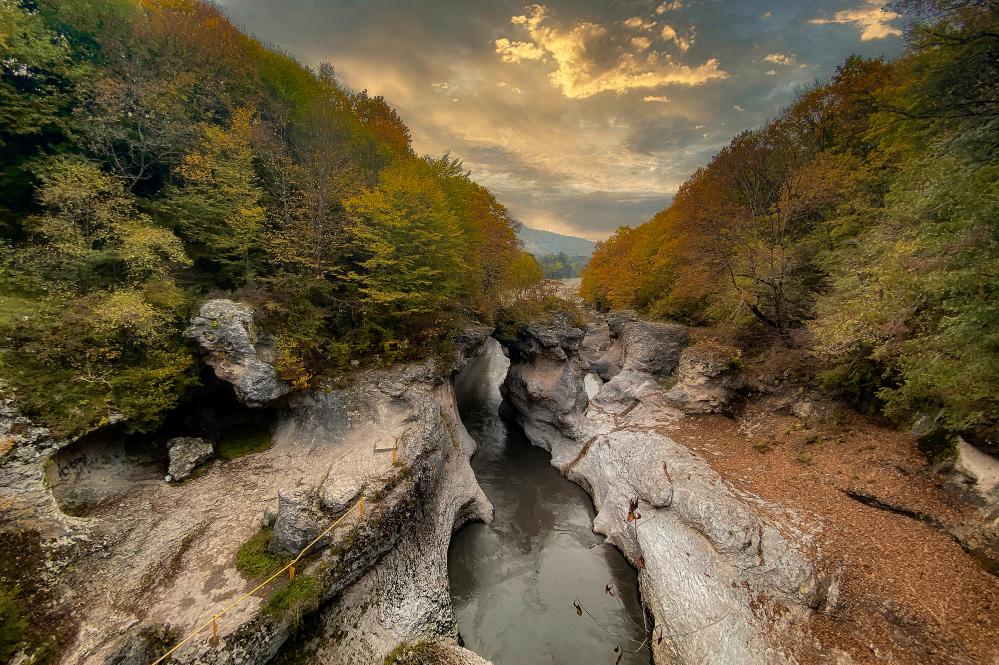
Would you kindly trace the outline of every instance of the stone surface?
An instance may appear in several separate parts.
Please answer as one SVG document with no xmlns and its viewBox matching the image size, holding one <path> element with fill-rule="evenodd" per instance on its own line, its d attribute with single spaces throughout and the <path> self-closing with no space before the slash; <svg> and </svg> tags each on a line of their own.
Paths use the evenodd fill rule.
<svg viewBox="0 0 999 665">
<path fill-rule="evenodd" d="M 606 372 L 606 367 L 620 358 L 621 369 L 608 379 L 595 399 L 607 406 L 625 408 L 629 405 L 629 400 L 639 399 L 661 391 L 660 380 L 670 376 L 678 369 L 681 351 L 689 344 L 689 335 L 684 327 L 673 324 L 633 320 L 631 312 L 612 316 L 613 324 L 607 323 L 613 343 L 605 356 L 610 360 L 600 359 L 594 369 L 597 373 Z"/>
<path fill-rule="evenodd" d="M 703 459 L 663 434 L 682 413 L 670 403 L 659 380 L 677 370 L 689 338 L 683 327 L 637 321 L 632 313 L 614 313 L 605 322 L 595 315 L 584 338 L 532 327 L 519 337 L 509 352 L 513 362 L 503 389 L 531 442 L 552 452 L 552 464 L 590 493 L 597 511 L 593 529 L 607 536 L 639 570 L 642 598 L 658 626 L 651 645 L 656 663 L 763 664 L 792 662 L 808 613 L 835 603 L 835 580 L 821 577 L 788 534 L 796 534 L 790 519 L 777 521 L 780 509 L 729 487 Z M 686 380 L 682 402 L 695 408 L 713 409 L 736 380 L 719 366 L 690 353 L 678 376 Z M 587 400 L 585 376 L 603 371 L 611 362 L 595 368 L 594 363 L 611 355 L 620 358 L 621 370 L 601 386 L 593 398 Z M 569 339 L 560 352 L 537 340 Z"/>
<path fill-rule="evenodd" d="M 323 526 L 325 516 L 319 505 L 316 488 L 311 487 L 301 487 L 293 489 L 283 489 L 278 491 L 277 510 L 272 539 L 268 548 L 275 553 L 296 554 L 300 551 L 319 534 Z M 328 542 L 328 537 L 325 542 L 316 543 L 320 547 L 324 547 Z"/>
<path fill-rule="evenodd" d="M 213 368 L 218 378 L 232 384 L 239 399 L 249 407 L 262 407 L 291 392 L 291 386 L 286 382 L 280 380 L 272 364 L 273 348 L 268 338 L 259 336 L 253 322 L 253 309 L 248 305 L 224 299 L 209 300 L 202 305 L 197 315 L 193 317 L 185 334 L 203 351 L 205 362 Z"/>
<path fill-rule="evenodd" d="M 345 389 L 291 394 L 281 412 L 270 449 L 204 468 L 181 485 L 160 482 L 161 473 L 126 484 L 112 502 L 101 503 L 84 519 L 64 515 L 45 484 L 46 458 L 73 442 L 53 439 L 45 429 L 32 427 L 8 402 L 0 403 L 0 438 L 5 447 L 0 458 L 0 491 L 5 499 L 0 518 L 7 525 L 38 529 L 46 539 L 51 588 L 60 590 L 59 604 L 80 624 L 79 632 L 60 662 L 99 665 L 147 655 L 133 632 L 167 624 L 182 637 L 222 605 L 244 594 L 250 582 L 235 569 L 235 552 L 273 518 L 276 535 L 273 540 L 292 550 L 343 516 L 344 520 L 297 569 L 298 575 L 317 577 L 321 589 L 318 625 L 328 627 L 321 644 L 336 657 L 321 662 L 379 662 L 400 643 L 435 643 L 452 662 L 480 665 L 483 661 L 460 647 L 448 590 L 447 551 L 453 529 L 469 519 L 491 519 L 492 510 L 467 462 L 475 447 L 458 418 L 448 371 L 439 360 L 356 373 Z M 183 646 L 170 661 L 179 664 L 264 665 L 285 646 L 296 615 L 262 611 L 269 593 L 264 590 L 219 620 L 219 641 L 212 645 L 206 631 Z M 216 371 L 244 387 L 246 362 L 228 364 L 235 358 L 264 357 L 253 343 L 248 309 L 228 305 L 202 311 L 200 339 L 213 339 L 205 355 L 217 362 Z M 241 391 L 249 403 L 263 404 L 284 389 L 259 391 L 257 381 Z M 470 353 L 485 340 L 481 331 L 468 335 Z M 354 508 L 360 492 L 367 498 L 363 519 Z M 227 333 L 208 335 L 213 320 Z M 462 351 L 452 360 L 455 367 L 463 363 Z M 226 323 L 224 312 L 232 313 L 235 321 Z"/>
<path fill-rule="evenodd" d="M 954 482 L 972 492 L 981 503 L 990 507 L 999 509 L 999 460 L 979 450 L 968 443 L 962 437 L 957 437 L 955 448 L 955 457 L 951 466 L 954 476 Z"/>
<path fill-rule="evenodd" d="M 172 479 L 178 481 L 189 477 L 195 468 L 212 457 L 214 453 L 214 447 L 208 442 L 198 437 L 178 437 L 167 442 L 169 454 L 169 467 L 168 472 Z"/>
<path fill-rule="evenodd" d="M 104 665 L 148 665 L 167 650 L 176 637 L 167 625 L 158 624 L 129 631 L 120 647 L 105 660 Z"/>
<path fill-rule="evenodd" d="M 676 382 L 665 394 L 666 401 L 686 413 L 709 413 L 723 411 L 743 386 L 741 374 L 732 357 L 723 350 L 708 347 L 690 346 L 683 350 L 680 355 Z"/>
</svg>

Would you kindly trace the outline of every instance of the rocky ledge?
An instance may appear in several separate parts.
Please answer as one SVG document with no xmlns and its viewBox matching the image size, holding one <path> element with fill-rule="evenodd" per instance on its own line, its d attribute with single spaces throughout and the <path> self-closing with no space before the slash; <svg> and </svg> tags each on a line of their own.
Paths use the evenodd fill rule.
<svg viewBox="0 0 999 665">
<path fill-rule="evenodd" d="M 787 663 L 809 639 L 803 627 L 810 613 L 828 610 L 837 600 L 836 580 L 819 574 L 802 549 L 808 535 L 796 532 L 779 508 L 727 485 L 701 457 L 670 439 L 669 428 L 683 412 L 721 411 L 739 388 L 736 360 L 715 349 L 693 348 L 683 326 L 641 321 L 628 312 L 594 317 L 585 330 L 574 325 L 568 317 L 556 317 L 551 324 L 528 324 L 509 348 L 512 363 L 503 389 L 530 441 L 552 453 L 552 465 L 590 492 L 597 511 L 593 527 L 623 552 L 638 570 L 643 602 L 655 620 L 651 643 L 656 663 Z"/>
<path fill-rule="evenodd" d="M 413 662 L 430 653 L 444 663 L 480 665 L 483 659 L 460 647 L 447 583 L 447 550 L 452 532 L 469 519 L 491 520 L 492 508 L 477 483 L 468 462 L 475 448 L 458 415 L 449 375 L 484 344 L 488 329 L 469 330 L 458 339 L 458 353 L 449 367 L 436 366 L 441 360 L 358 372 L 344 389 L 290 393 L 266 359 L 266 338 L 253 329 L 252 309 L 242 304 L 217 300 L 205 304 L 188 331 L 220 378 L 230 381 L 243 402 L 256 408 L 281 402 L 271 448 L 235 459 L 209 462 L 181 483 L 164 482 L 163 474 L 139 479 L 95 513 L 76 517 L 64 516 L 45 483 L 44 467 L 49 456 L 75 442 L 54 439 L 19 416 L 8 403 L 0 413 L 0 434 L 12 434 L 0 468 L 5 488 L 21 496 L 1 513 L 6 523 L 40 532 L 49 561 L 47 581 L 78 631 L 61 662 L 126 665 L 143 664 L 253 588 L 266 576 L 238 571 L 235 557 L 243 544 L 258 538 L 281 564 L 338 519 L 343 520 L 297 567 L 294 583 L 283 578 L 251 596 L 219 620 L 217 640 L 206 630 L 173 653 L 172 663 L 265 664 L 277 655 L 285 662 L 373 663 L 393 654 L 398 662 Z M 187 470 L 211 454 L 188 441 L 172 441 L 171 461 Z M 356 507 L 361 496 L 366 498 L 363 518 Z"/>
</svg>

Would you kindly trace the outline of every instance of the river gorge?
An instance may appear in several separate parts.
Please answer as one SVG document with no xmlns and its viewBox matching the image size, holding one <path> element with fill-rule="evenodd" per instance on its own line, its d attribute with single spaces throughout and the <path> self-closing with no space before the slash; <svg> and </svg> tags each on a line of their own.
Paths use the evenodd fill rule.
<svg viewBox="0 0 999 665">
<path fill-rule="evenodd" d="M 583 663 L 591 660 L 614 662 L 616 647 L 626 650 L 622 663 L 648 663 L 647 634 L 638 600 L 636 573 L 617 550 L 592 531 L 593 504 L 584 490 L 562 477 L 550 464 L 549 455 L 531 445 L 518 426 L 499 417 L 503 407 L 500 388 L 510 365 L 499 344 L 493 341 L 454 381 L 459 408 L 464 424 L 479 446 L 471 464 L 477 479 L 496 510 L 491 524 L 471 523 L 455 535 L 449 551 L 450 586 L 460 632 L 466 647 L 497 663 L 536 665 Z M 578 617 L 573 605 L 576 600 L 596 618 Z"/>
</svg>

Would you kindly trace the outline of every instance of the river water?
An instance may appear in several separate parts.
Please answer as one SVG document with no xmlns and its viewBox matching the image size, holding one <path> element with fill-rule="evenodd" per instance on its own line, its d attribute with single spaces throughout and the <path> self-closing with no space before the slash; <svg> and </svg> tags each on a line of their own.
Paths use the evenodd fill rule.
<svg viewBox="0 0 999 665">
<path fill-rule="evenodd" d="M 589 496 L 579 486 L 565 479 L 551 466 L 548 453 L 530 445 L 521 429 L 499 418 L 501 399 L 499 389 L 509 365 L 498 344 L 490 342 L 490 348 L 462 373 L 455 383 L 463 423 L 480 447 L 471 464 L 478 480 L 496 510 L 493 524 L 469 524 L 454 536 L 449 554 L 449 575 L 454 607 L 465 646 L 498 665 L 569 665 L 614 664 L 619 656 L 616 647 L 624 651 L 621 664 L 650 663 L 648 648 L 639 648 L 646 636 L 637 594 L 637 575 L 619 552 L 591 530 L 594 514 Z M 576 598 L 592 616 L 578 616 L 573 604 Z"/>
</svg>

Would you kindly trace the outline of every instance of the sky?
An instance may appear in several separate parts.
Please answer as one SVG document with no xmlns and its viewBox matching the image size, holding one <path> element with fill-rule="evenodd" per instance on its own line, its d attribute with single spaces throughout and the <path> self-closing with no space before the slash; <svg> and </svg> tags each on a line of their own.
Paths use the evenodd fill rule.
<svg viewBox="0 0 999 665">
<path fill-rule="evenodd" d="M 881 0 L 683 0 L 652 2 L 636 0 L 547 0 L 543 5 L 499 0 L 224 0 L 222 6 L 237 24 L 266 43 L 280 47 L 308 66 L 331 61 L 345 86 L 387 98 L 411 129 L 415 151 L 437 156 L 449 150 L 525 225 L 601 241 L 622 225 L 637 226 L 667 205 L 679 186 L 738 132 L 760 125 L 793 100 L 798 90 L 828 78 L 849 54 L 892 57 L 902 51 L 901 19 L 881 9 Z"/>
</svg>

